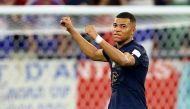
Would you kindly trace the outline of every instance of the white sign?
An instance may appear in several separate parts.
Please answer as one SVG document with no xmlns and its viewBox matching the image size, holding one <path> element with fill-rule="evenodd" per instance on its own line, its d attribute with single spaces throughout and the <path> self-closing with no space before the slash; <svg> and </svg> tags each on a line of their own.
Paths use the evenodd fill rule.
<svg viewBox="0 0 190 109">
<path fill-rule="evenodd" d="M 76 96 L 77 92 L 76 69 L 76 60 L 70 60 L 72 59 L 68 60 L 19 60 L 15 61 L 11 60 L 0 61 L 0 109 L 76 109 Z"/>
</svg>

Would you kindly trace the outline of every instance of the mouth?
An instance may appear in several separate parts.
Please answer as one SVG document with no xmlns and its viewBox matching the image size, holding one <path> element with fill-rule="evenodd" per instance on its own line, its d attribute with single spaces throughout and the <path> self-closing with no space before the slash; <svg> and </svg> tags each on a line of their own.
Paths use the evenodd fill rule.
<svg viewBox="0 0 190 109">
<path fill-rule="evenodd" d="M 116 38 L 120 38 L 120 35 L 118 34 L 113 34 L 113 37 Z"/>
<path fill-rule="evenodd" d="M 121 36 L 117 33 L 112 34 L 115 36 Z"/>
</svg>

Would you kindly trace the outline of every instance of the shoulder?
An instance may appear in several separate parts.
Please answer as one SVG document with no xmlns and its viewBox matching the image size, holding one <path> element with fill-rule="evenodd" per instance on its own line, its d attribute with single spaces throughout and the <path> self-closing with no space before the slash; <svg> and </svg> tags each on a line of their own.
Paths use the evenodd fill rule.
<svg viewBox="0 0 190 109">
<path fill-rule="evenodd" d="M 137 50 L 142 53 L 145 53 L 146 55 L 146 51 L 144 47 L 140 44 L 135 41 L 134 41 L 131 47 L 132 50 Z"/>
<path fill-rule="evenodd" d="M 144 47 L 140 44 L 135 41 L 134 40 L 133 45 L 132 43 L 130 49 L 131 47 L 131 54 L 140 62 L 144 64 L 147 63 L 148 65 L 149 61 L 148 56 L 146 51 Z"/>
<path fill-rule="evenodd" d="M 142 54 L 146 54 L 146 51 L 144 47 L 140 44 L 135 41 L 133 41 L 129 44 L 128 48 L 131 53 L 135 53 L 135 54 L 137 53 L 140 54 L 138 53 Z"/>
</svg>

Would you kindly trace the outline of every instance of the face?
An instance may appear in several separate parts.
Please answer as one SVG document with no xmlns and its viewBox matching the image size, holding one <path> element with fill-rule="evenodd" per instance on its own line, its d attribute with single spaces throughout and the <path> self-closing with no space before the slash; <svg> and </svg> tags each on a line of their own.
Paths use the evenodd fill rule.
<svg viewBox="0 0 190 109">
<path fill-rule="evenodd" d="M 131 39 L 133 36 L 133 34 L 135 30 L 135 24 L 130 22 L 130 19 L 124 18 L 115 18 L 113 25 L 113 37 L 114 41 L 118 43 L 122 43 L 127 41 Z"/>
</svg>

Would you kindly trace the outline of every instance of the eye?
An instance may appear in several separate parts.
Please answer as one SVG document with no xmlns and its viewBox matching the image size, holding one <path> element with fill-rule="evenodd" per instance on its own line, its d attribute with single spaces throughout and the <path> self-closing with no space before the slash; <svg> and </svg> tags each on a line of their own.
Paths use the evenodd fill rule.
<svg viewBox="0 0 190 109">
<path fill-rule="evenodd" d="M 123 25 L 120 27 L 125 28 L 127 27 L 127 25 Z"/>
<path fill-rule="evenodd" d="M 118 26 L 117 25 L 116 23 L 113 23 L 113 26 L 114 28 Z"/>
</svg>

